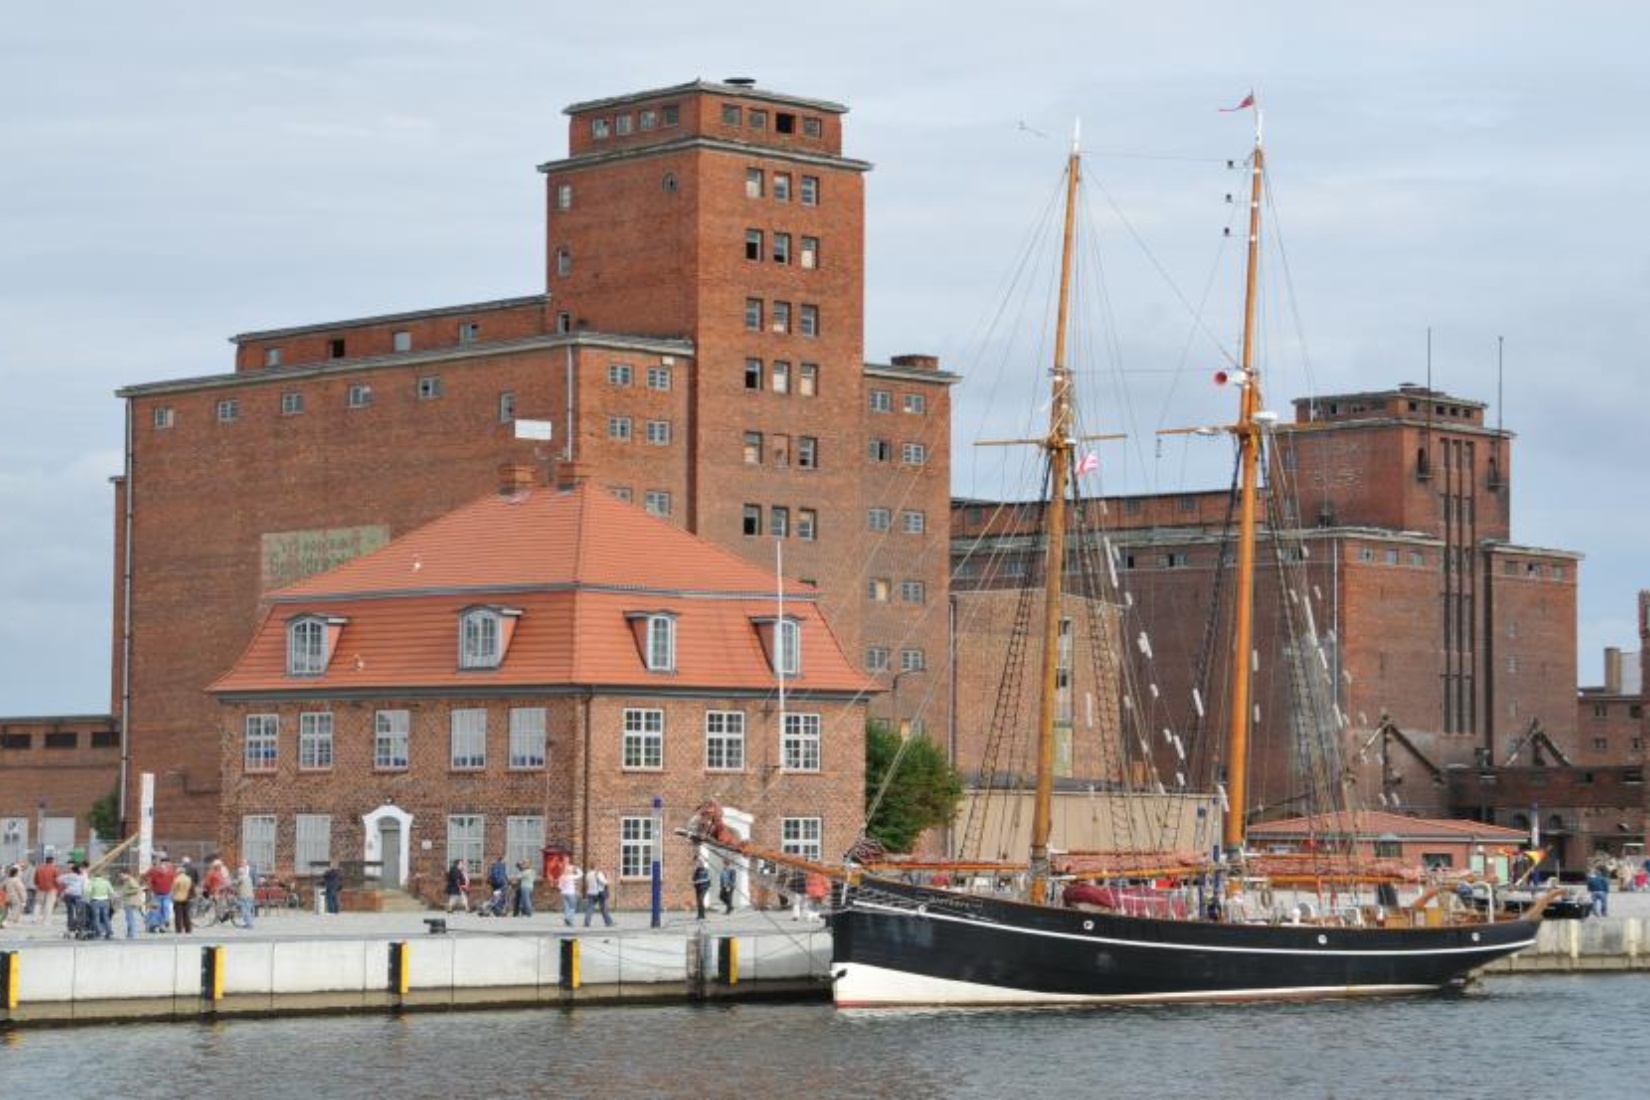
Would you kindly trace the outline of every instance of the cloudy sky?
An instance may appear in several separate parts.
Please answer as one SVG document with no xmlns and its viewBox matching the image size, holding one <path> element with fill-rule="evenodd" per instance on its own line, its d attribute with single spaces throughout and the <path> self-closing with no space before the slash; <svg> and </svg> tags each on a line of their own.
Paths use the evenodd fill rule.
<svg viewBox="0 0 1650 1100">
<path fill-rule="evenodd" d="M 235 332 L 538 292 L 543 281 L 541 162 L 566 154 L 566 103 L 693 80 L 751 75 L 767 88 L 849 104 L 846 152 L 877 165 L 868 182 L 867 357 L 930 351 L 963 376 L 956 416 L 959 492 L 997 488 L 962 445 L 986 432 L 986 408 L 1006 404 L 990 351 L 998 300 L 1057 177 L 1065 138 L 1081 118 L 1093 200 L 1124 213 L 1111 232 L 1135 258 L 1108 269 L 1109 361 L 1132 386 L 1131 433 L 1218 416 L 1205 381 L 1236 326 L 1224 193 L 1243 186 L 1223 161 L 1246 153 L 1248 120 L 1216 112 L 1254 87 L 1267 109 L 1267 140 L 1293 301 L 1277 314 L 1277 347 L 1311 366 L 1303 381 L 1272 381 L 1275 407 L 1302 392 L 1378 388 L 1425 379 L 1430 328 L 1434 384 L 1466 398 L 1497 401 L 1497 337 L 1505 339 L 1503 402 L 1488 414 L 1515 432 L 1514 539 L 1581 552 L 1581 678 L 1596 683 L 1602 646 L 1636 649 L 1635 592 L 1650 585 L 1650 521 L 1639 469 L 1650 399 L 1645 360 L 1650 341 L 1649 5 L 1512 3 L 1261 4 L 1052 2 L 1018 5 L 844 0 L 828 5 L 351 2 L 248 6 L 98 1 L 19 8 L 0 33 L 0 378 L 0 716 L 106 710 L 112 553 L 110 477 L 121 470 L 121 385 L 228 371 Z M 1212 481 L 1175 451 L 1133 441 L 1106 463 L 1112 489 L 1165 490 Z"/>
</svg>

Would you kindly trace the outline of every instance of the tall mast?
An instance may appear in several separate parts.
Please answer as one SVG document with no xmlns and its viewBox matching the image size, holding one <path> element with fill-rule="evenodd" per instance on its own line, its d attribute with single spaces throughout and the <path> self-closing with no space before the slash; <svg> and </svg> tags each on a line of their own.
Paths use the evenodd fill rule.
<svg viewBox="0 0 1650 1100">
<path fill-rule="evenodd" d="M 1257 294 L 1261 204 L 1264 158 L 1261 140 L 1261 114 L 1257 104 L 1255 148 L 1253 152 L 1243 336 L 1241 354 L 1240 414 L 1233 431 L 1240 449 L 1241 487 L 1233 652 L 1234 665 L 1228 743 L 1228 804 L 1223 841 L 1229 857 L 1241 856 L 1246 829 L 1253 639 L 1253 615 L 1258 475 L 1262 441 L 1255 415 L 1261 408 L 1261 386 L 1253 360 Z"/>
<path fill-rule="evenodd" d="M 1074 442 L 1070 377 L 1065 367 L 1074 247 L 1075 213 L 1080 170 L 1079 144 L 1074 136 L 1068 167 L 1055 347 L 1051 372 L 1052 392 L 1049 433 L 1043 444 L 1049 466 L 1050 482 L 1046 518 L 1045 595 L 1043 645 L 1039 700 L 1036 783 L 1030 857 L 1030 901 L 1040 903 L 1047 899 L 1049 870 L 1048 843 L 1051 831 L 1055 751 L 1056 699 L 1066 535 L 1066 492 Z"/>
</svg>

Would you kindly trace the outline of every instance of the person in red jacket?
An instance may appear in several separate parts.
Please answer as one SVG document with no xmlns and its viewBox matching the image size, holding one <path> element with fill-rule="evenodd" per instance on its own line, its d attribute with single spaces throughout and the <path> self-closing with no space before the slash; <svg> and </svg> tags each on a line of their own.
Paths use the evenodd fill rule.
<svg viewBox="0 0 1650 1100">
<path fill-rule="evenodd" d="M 145 880 L 158 905 L 160 915 L 157 929 L 163 931 L 172 924 L 172 901 L 171 892 L 177 873 L 176 869 L 169 859 L 164 859 L 149 868 L 145 876 Z"/>
<path fill-rule="evenodd" d="M 48 854 L 41 865 L 35 871 L 35 886 L 37 893 L 38 908 L 36 917 L 37 923 L 46 923 L 50 918 L 55 908 L 59 895 L 59 869 L 55 862 L 55 855 Z"/>
</svg>

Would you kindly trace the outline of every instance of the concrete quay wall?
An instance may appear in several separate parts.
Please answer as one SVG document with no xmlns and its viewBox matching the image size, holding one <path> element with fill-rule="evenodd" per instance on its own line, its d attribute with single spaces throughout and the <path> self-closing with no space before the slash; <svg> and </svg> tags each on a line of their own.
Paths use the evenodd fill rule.
<svg viewBox="0 0 1650 1100">
<path fill-rule="evenodd" d="M 812 929 L 795 932 L 565 936 L 544 934 L 411 936 L 400 939 L 367 938 L 168 940 L 123 943 L 23 944 L 0 952 L 0 1026 L 244 1015 L 611 1003 L 635 1000 L 675 1001 L 824 995 L 830 954 L 829 932 Z"/>
<path fill-rule="evenodd" d="M 1650 970 L 1650 916 L 1613 916 L 1580 920 L 1552 920 L 1542 922 L 1535 945 L 1516 955 L 1499 961 L 1484 969 L 1484 974 L 1547 972 L 1596 972 Z"/>
</svg>

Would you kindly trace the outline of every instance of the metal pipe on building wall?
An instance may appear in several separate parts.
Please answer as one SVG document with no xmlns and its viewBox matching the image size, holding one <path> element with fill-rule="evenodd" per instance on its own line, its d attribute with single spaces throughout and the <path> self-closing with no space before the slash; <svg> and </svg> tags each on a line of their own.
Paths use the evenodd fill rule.
<svg viewBox="0 0 1650 1100">
<path fill-rule="evenodd" d="M 130 736 L 132 624 L 133 501 L 134 497 L 134 399 L 128 398 L 125 411 L 124 438 L 124 481 L 122 489 L 123 533 L 121 595 L 122 605 L 120 715 L 120 752 L 118 792 L 118 815 L 122 835 L 129 835 L 127 791 L 130 768 Z"/>
</svg>

